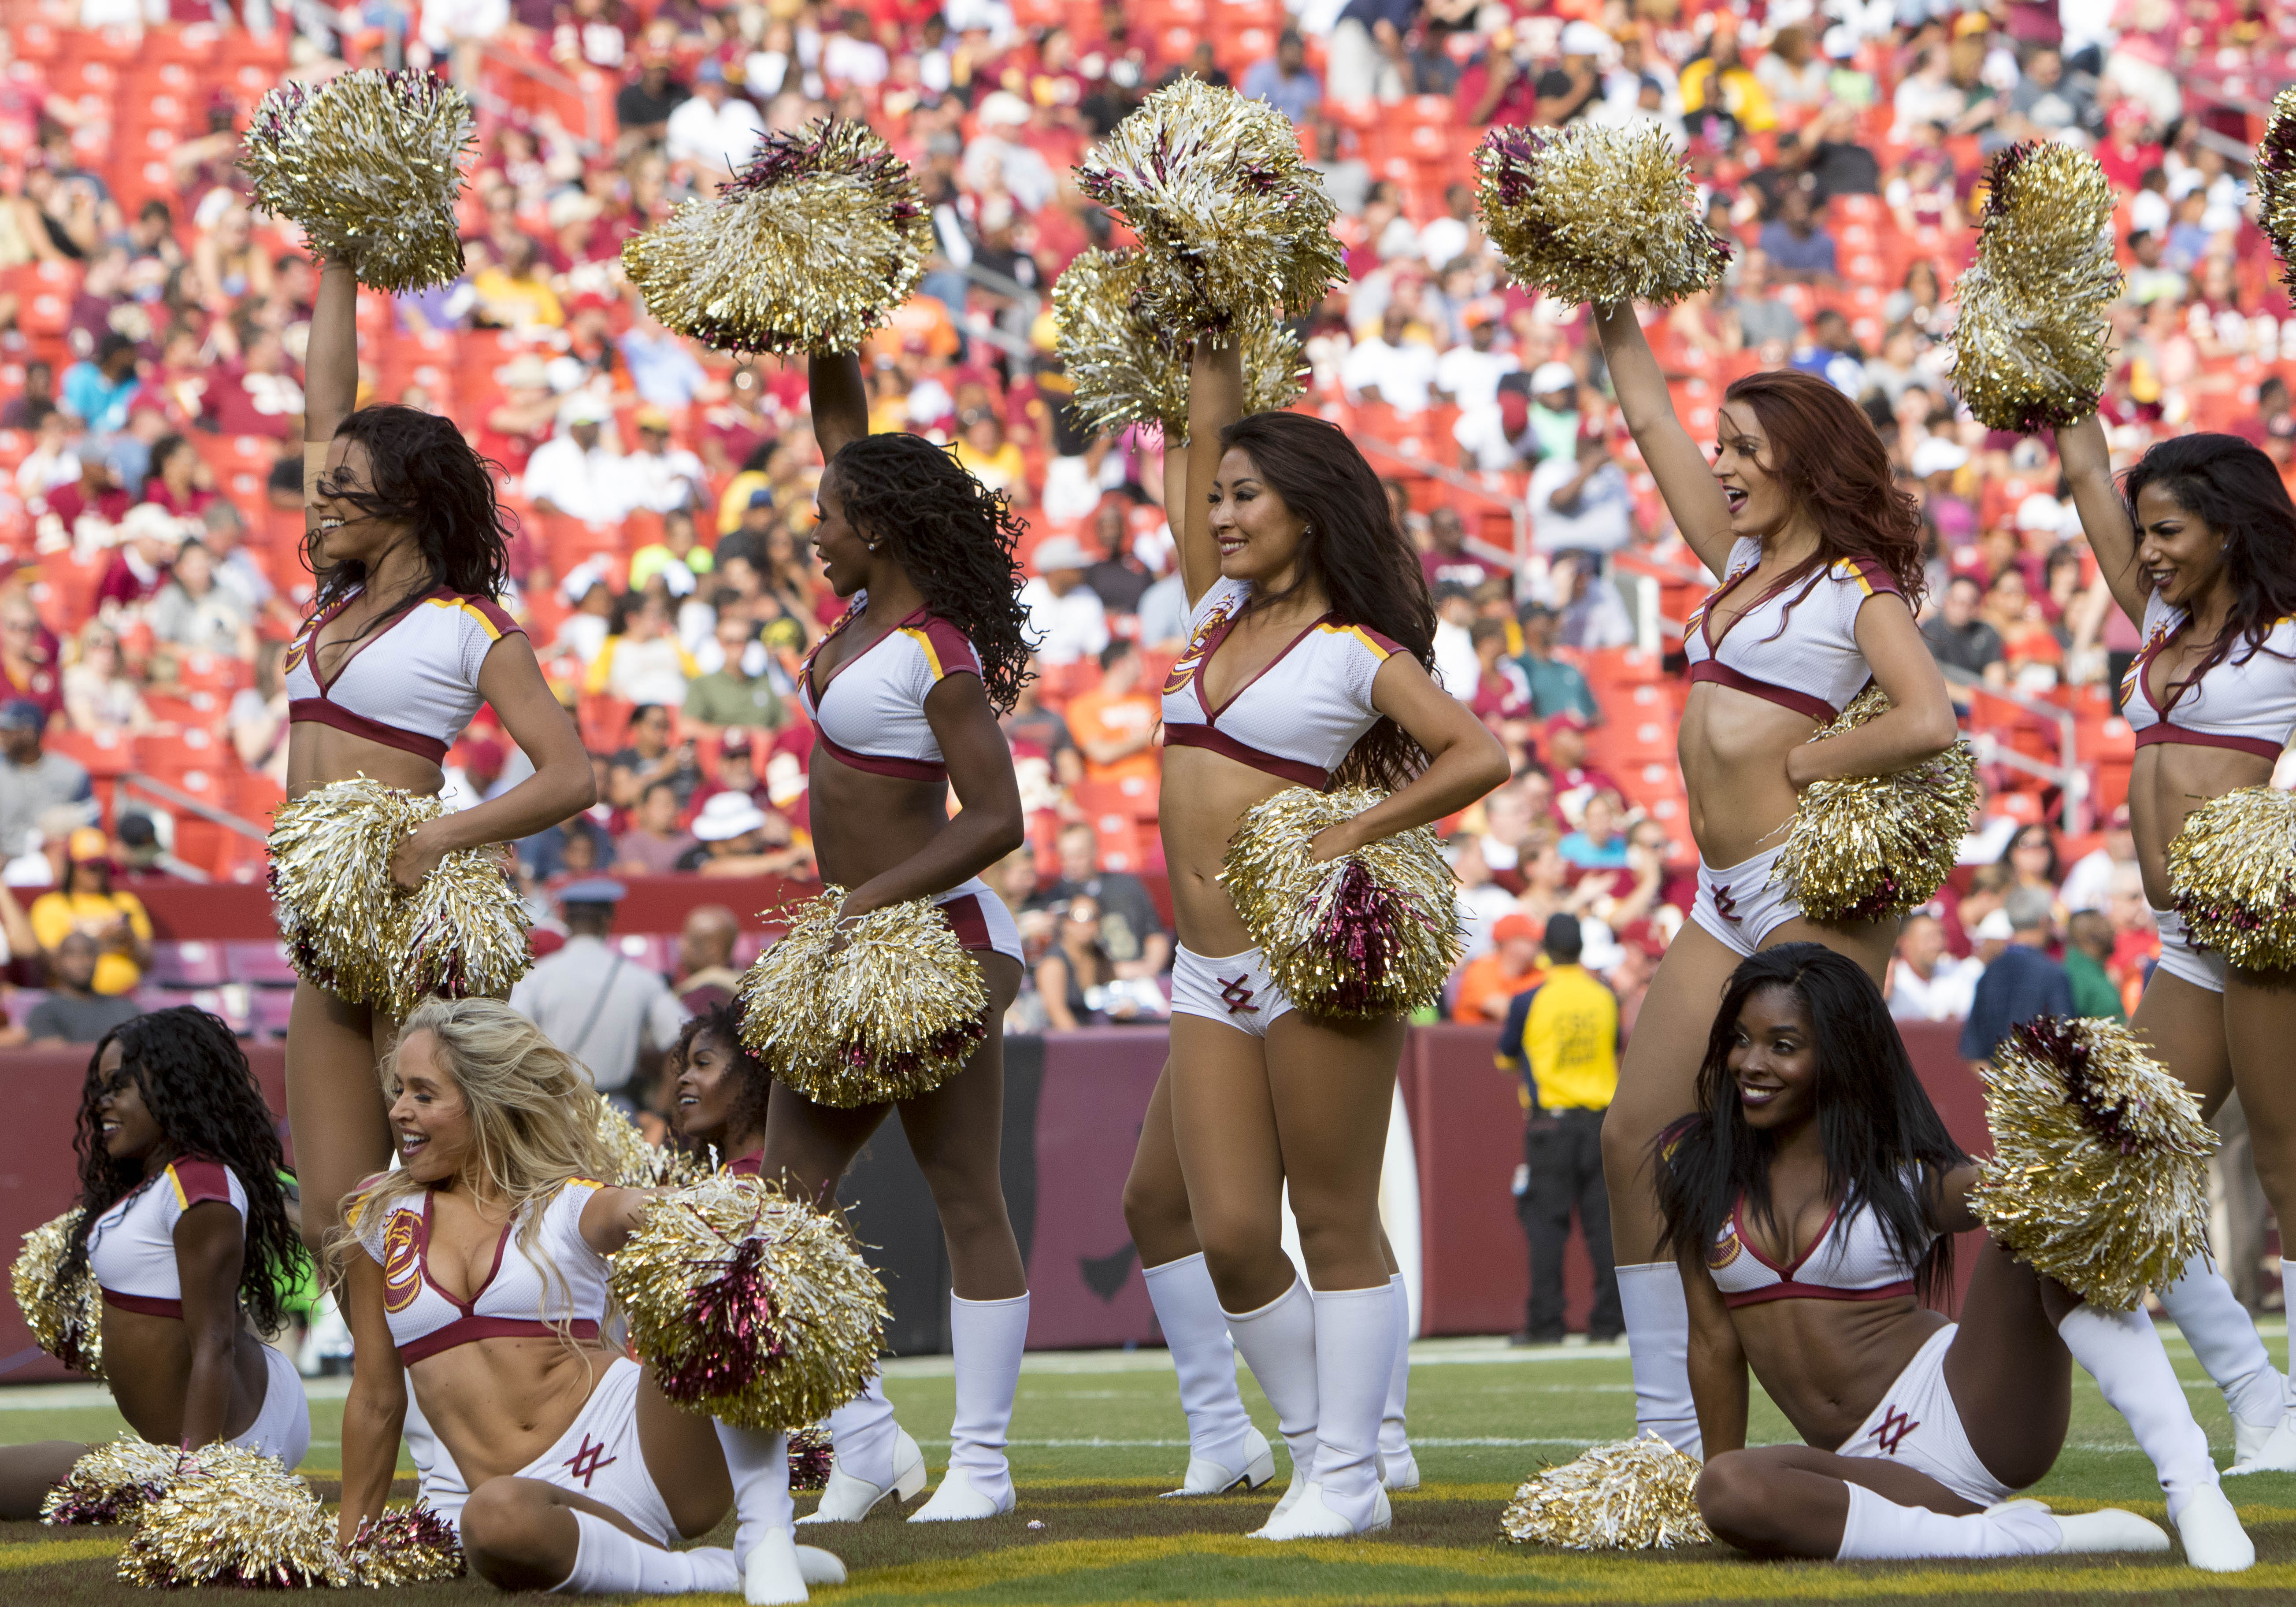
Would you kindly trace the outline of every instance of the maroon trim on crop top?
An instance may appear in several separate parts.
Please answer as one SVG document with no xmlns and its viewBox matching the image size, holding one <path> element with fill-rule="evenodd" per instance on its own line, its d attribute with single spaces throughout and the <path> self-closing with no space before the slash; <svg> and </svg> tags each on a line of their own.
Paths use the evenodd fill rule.
<svg viewBox="0 0 2296 1607">
<path fill-rule="evenodd" d="M 2228 734 L 2203 732 L 2162 721 L 2137 729 L 2134 740 L 2137 748 L 2161 743 L 2222 748 L 2246 752 L 2270 761 L 2276 760 L 2284 748 L 2266 739 Z"/>
<path fill-rule="evenodd" d="M 180 1300 L 129 1294 L 102 1287 L 101 1293 L 103 1304 L 127 1311 L 181 1320 L 184 1308 Z"/>
<path fill-rule="evenodd" d="M 363 593 L 354 591 L 316 618 L 304 639 L 303 652 L 320 696 L 290 701 L 289 723 L 317 723 L 442 764 L 452 744 L 423 734 L 403 730 L 340 707 L 328 694 L 359 653 L 385 636 L 430 601 L 443 596 L 476 603 L 488 611 L 498 635 L 522 632 L 522 628 L 496 605 L 483 598 L 471 598 L 443 586 L 433 589 L 394 617 L 389 625 L 353 644 L 331 676 L 323 674 L 318 654 L 319 636 L 328 624 Z"/>
<path fill-rule="evenodd" d="M 331 701 L 322 698 L 290 701 L 290 722 L 294 723 L 317 723 L 439 763 L 446 758 L 450 745 L 437 739 L 394 727 L 347 709 Z"/>
<path fill-rule="evenodd" d="M 431 1275 L 427 1260 L 432 1218 L 432 1196 L 426 1192 L 416 1243 L 417 1264 L 422 1283 L 465 1315 L 398 1348 L 400 1362 L 408 1365 L 466 1343 L 494 1337 L 559 1337 L 562 1326 L 531 1318 L 516 1318 L 475 1315 L 474 1306 L 500 1271 L 504 1252 L 517 1225 L 515 1218 L 504 1226 L 498 1237 L 489 1270 L 468 1300 L 460 1299 L 443 1288 Z M 601 1327 L 595 1319 L 574 1319 L 562 1325 L 563 1334 L 576 1340 L 596 1339 Z"/>
<path fill-rule="evenodd" d="M 1255 748 L 1217 728 L 1217 717 L 1232 708 L 1245 693 L 1270 672 L 1316 629 L 1336 619 L 1336 611 L 1328 611 L 1306 626 L 1272 658 L 1238 686 L 1215 709 L 1210 705 L 1205 683 L 1210 665 L 1241 619 L 1241 610 L 1226 617 L 1208 638 L 1189 678 L 1203 720 L 1202 725 L 1165 723 L 1165 745 L 1202 749 L 1298 785 L 1320 791 L 1329 784 L 1330 772 L 1309 762 L 1275 755 Z"/>
<path fill-rule="evenodd" d="M 1868 1301 L 1913 1295 L 1916 1290 L 1912 1279 L 1869 1288 L 1846 1289 L 1800 1283 L 1794 1276 L 1830 1235 L 1839 1212 L 1839 1202 L 1830 1209 L 1824 1224 L 1802 1253 L 1783 1267 L 1765 1254 L 1743 1225 L 1741 1202 L 1734 1206 L 1730 1221 L 1739 1244 L 1759 1262 L 1780 1276 L 1780 1283 L 1756 1290 L 1722 1294 L 1726 1308 L 1731 1309 L 1789 1299 L 1808 1299 L 1841 1301 Z"/>
<path fill-rule="evenodd" d="M 923 608 L 914 611 L 872 643 L 838 665 L 824 681 L 816 682 L 814 672 L 818 654 L 847 628 L 861 610 L 857 601 L 849 608 L 806 655 L 800 668 L 813 720 L 816 746 L 851 769 L 911 781 L 947 783 L 949 773 L 944 762 L 905 757 L 863 754 L 837 743 L 827 734 L 820 717 L 826 693 L 845 671 L 896 635 L 921 624 L 929 634 L 936 625 L 953 631 L 955 627 Z M 963 672 L 978 674 L 970 665 L 959 667 Z"/>
<path fill-rule="evenodd" d="M 1726 686 L 1788 708 L 1821 721 L 1832 721 L 1841 711 L 1823 699 L 1809 693 L 1759 681 L 1710 657 L 1691 664 L 1688 679 L 1693 683 L 1706 682 Z"/>
<path fill-rule="evenodd" d="M 906 758 L 862 754 L 836 743 L 816 722 L 813 730 L 816 747 L 852 769 L 914 781 L 945 783 L 949 776 L 946 763 Z M 820 706 L 818 695 L 814 700 L 816 714 Z"/>
</svg>

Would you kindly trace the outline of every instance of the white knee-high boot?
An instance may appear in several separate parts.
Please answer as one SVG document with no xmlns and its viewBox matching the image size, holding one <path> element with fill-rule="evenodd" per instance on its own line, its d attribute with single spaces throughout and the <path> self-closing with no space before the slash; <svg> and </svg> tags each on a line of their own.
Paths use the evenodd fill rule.
<svg viewBox="0 0 2296 1607">
<path fill-rule="evenodd" d="M 2251 1318 L 2204 1250 L 2193 1255 L 2174 1282 L 2157 1291 L 2161 1305 L 2188 1342 L 2199 1362 L 2221 1391 L 2235 1423 L 2267 1432 L 2279 1424 L 2284 1414 L 2284 1378 L 2273 1365 Z"/>
<path fill-rule="evenodd" d="M 1242 1314 L 1223 1310 L 1234 1341 L 1278 1416 L 1279 1431 L 1286 1442 L 1292 1463 L 1291 1482 L 1275 1512 L 1280 1515 L 1296 1502 L 1312 1475 L 1316 1459 L 1317 1411 L 1316 1327 L 1314 1301 L 1305 1280 L 1297 1278 L 1283 1296 L 1255 1310 Z"/>
<path fill-rule="evenodd" d="M 1217 1494 L 1241 1484 L 1254 1488 L 1273 1476 L 1272 1449 L 1249 1419 L 1236 1381 L 1234 1347 L 1202 1253 L 1143 1269 L 1149 1294 L 1177 1374 L 1179 1393 L 1189 1427 L 1190 1461 L 1183 1486 L 1168 1496 Z"/>
<path fill-rule="evenodd" d="M 2168 1536 L 2141 1517 L 2115 1508 L 2060 1519 L 2038 1502 L 2013 1501 L 1976 1514 L 1949 1515 L 1898 1505 L 1860 1485 L 1848 1485 L 1849 1505 L 1837 1561 L 1935 1558 L 1982 1558 L 2102 1551 L 2166 1552 Z"/>
<path fill-rule="evenodd" d="M 634 1593 L 650 1595 L 740 1591 L 742 1585 L 731 1552 L 717 1546 L 671 1552 L 630 1535 L 594 1514 L 577 1510 L 572 1513 L 579 1537 L 577 1559 L 567 1578 L 554 1588 L 555 1594 Z"/>
<path fill-rule="evenodd" d="M 1258 1535 L 1272 1540 L 1318 1537 L 1345 1537 L 1386 1529 L 1390 1523 L 1390 1506 L 1382 1481 L 1377 1441 L 1391 1378 L 1398 1329 L 1390 1308 L 1398 1292 L 1390 1283 L 1367 1289 L 1313 1292 L 1317 1401 L 1316 1448 L 1313 1476 L 1294 1505 L 1271 1519 Z"/>
<path fill-rule="evenodd" d="M 801 1524 L 857 1521 L 889 1496 L 900 1502 L 912 1499 L 925 1487 L 925 1461 L 914 1440 L 897 1423 L 893 1408 L 883 1391 L 882 1373 L 873 1373 L 859 1395 L 831 1413 L 826 1422 L 834 1451 L 832 1472 L 815 1513 L 797 1521 Z"/>
<path fill-rule="evenodd" d="M 1398 1492 L 1418 1489 L 1420 1480 L 1419 1472 L 1407 1437 L 1406 1413 L 1409 1382 L 1409 1346 L 1413 1334 L 1407 1291 L 1402 1273 L 1391 1275 L 1398 1341 L 1379 1438 L 1382 1480 L 1388 1489 Z"/>
<path fill-rule="evenodd" d="M 1669 1261 L 1622 1266 L 1615 1268 L 1622 1313 L 1627 1328 L 1635 1390 L 1637 1434 L 1654 1431 L 1690 1455 L 1702 1457 L 1702 1439 L 1688 1379 L 1687 1360 L 1690 1320 L 1677 1265 Z"/>
<path fill-rule="evenodd" d="M 1026 1340 L 1030 1298 L 1026 1294 L 997 1301 L 972 1301 L 951 1295 L 951 1335 L 956 1398 L 951 1457 L 943 1482 L 910 1521 L 914 1522 L 978 1520 L 1012 1511 L 1016 1500 L 1004 1451 Z"/>
<path fill-rule="evenodd" d="M 825 1550 L 795 1545 L 786 1434 L 783 1431 L 744 1429 L 720 1421 L 714 1424 L 734 1491 L 737 1529 L 733 1556 L 740 1571 L 745 1600 L 753 1607 L 807 1602 L 808 1584 L 843 1583 L 843 1563 Z"/>
<path fill-rule="evenodd" d="M 2127 1421 L 2141 1448 L 2152 1461 L 2167 1497 L 2168 1514 L 2185 1542 L 2188 1562 L 2205 1570 L 2234 1571 L 2253 1565 L 2254 1551 L 2221 1490 L 2205 1437 L 2195 1420 L 2152 1320 L 2142 1309 L 2112 1313 L 2084 1303 L 2068 1313 L 2058 1324 L 2059 1334 L 2074 1357 L 2094 1378 L 2105 1398 Z"/>
</svg>

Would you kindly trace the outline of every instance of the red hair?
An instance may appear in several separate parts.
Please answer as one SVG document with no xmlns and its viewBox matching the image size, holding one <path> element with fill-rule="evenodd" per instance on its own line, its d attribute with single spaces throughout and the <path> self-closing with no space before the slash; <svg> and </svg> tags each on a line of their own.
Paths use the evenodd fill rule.
<svg viewBox="0 0 2296 1607">
<path fill-rule="evenodd" d="M 1867 416 L 1849 398 L 1826 381 L 1796 370 L 1776 370 L 1744 375 L 1727 387 L 1724 402 L 1744 402 L 1752 409 L 1768 440 L 1770 462 L 1765 465 L 1811 515 L 1820 539 L 1816 552 L 1778 583 L 1781 589 L 1805 576 L 1817 576 L 1847 559 L 1871 559 L 1893 576 L 1909 608 L 1918 613 L 1925 589 L 1922 553 L 1923 525 L 1919 502 L 1895 480 L 1884 442 Z"/>
</svg>

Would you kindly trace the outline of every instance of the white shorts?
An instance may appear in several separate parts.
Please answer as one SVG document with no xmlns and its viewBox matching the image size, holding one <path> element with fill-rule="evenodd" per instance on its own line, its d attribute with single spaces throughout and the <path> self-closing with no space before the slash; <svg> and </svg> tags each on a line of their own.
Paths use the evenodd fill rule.
<svg viewBox="0 0 2296 1607">
<path fill-rule="evenodd" d="M 933 897 L 966 950 L 994 951 L 1025 964 L 1025 954 L 1018 927 L 1009 908 L 978 876 Z"/>
<path fill-rule="evenodd" d="M 639 1441 L 635 1404 L 643 1370 L 635 1361 L 618 1357 L 607 1367 L 576 1420 L 549 1449 L 511 1476 L 535 1480 L 593 1497 L 628 1518 L 648 1539 L 665 1548 L 681 1539 L 664 1500 L 647 1469 Z M 470 1491 L 440 1444 L 438 1466 L 425 1472 L 421 1490 L 435 1509 L 457 1525 Z"/>
<path fill-rule="evenodd" d="M 2228 963 L 2222 955 L 2194 946 L 2182 916 L 2172 909 L 2155 908 L 2153 912 L 2161 944 L 2158 969 L 2195 987 L 2221 995 L 2225 990 Z"/>
<path fill-rule="evenodd" d="M 1939 1329 L 1906 1365 L 1863 1426 L 1836 1450 L 1844 1457 L 1889 1458 L 1929 1476 L 1961 1497 L 1984 1508 L 2005 1500 L 2015 1492 L 1988 1471 L 1972 1447 L 1944 1376 L 1945 1358 L 1958 1328 L 1951 1324 Z"/>
<path fill-rule="evenodd" d="M 1265 965 L 1262 950 L 1256 947 L 1228 956 L 1216 958 L 1201 955 L 1183 946 L 1177 947 L 1173 967 L 1171 1006 L 1172 1015 L 1190 1015 L 1216 1021 L 1262 1038 L 1271 1023 L 1295 1008 Z"/>
<path fill-rule="evenodd" d="M 1773 931 L 1802 914 L 1800 909 L 1772 879 L 1772 869 L 1784 845 L 1781 844 L 1734 866 L 1718 869 L 1701 859 L 1697 890 L 1691 917 L 1695 922 L 1742 957 L 1754 955 Z"/>
<path fill-rule="evenodd" d="M 290 1472 L 298 1466 L 309 1448 L 311 1435 L 308 1402 L 300 1377 L 291 1360 L 281 1351 L 267 1345 L 264 1347 L 266 1373 L 266 1393 L 256 1420 L 248 1430 L 229 1442 L 278 1459 Z"/>
</svg>

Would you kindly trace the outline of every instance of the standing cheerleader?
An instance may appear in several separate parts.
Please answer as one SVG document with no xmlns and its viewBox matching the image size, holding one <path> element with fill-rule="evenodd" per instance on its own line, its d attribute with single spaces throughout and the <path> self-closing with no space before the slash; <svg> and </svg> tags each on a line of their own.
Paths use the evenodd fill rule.
<svg viewBox="0 0 2296 1607">
<path fill-rule="evenodd" d="M 119 1411 L 137 1435 L 152 1444 L 193 1448 L 225 1440 L 277 1457 L 291 1471 L 311 1439 L 303 1386 L 291 1361 L 257 1336 L 278 1329 L 306 1261 L 283 1192 L 276 1127 L 238 1042 L 218 1018 L 184 1005 L 136 1017 L 101 1038 L 89 1062 L 74 1143 L 80 1158 L 80 1215 L 58 1276 L 67 1288 L 89 1275 L 101 1291 L 102 1359 Z M 0 1518 L 37 1517 L 45 1494 L 89 1447 L 53 1441 L 0 1449 Z"/>
<path fill-rule="evenodd" d="M 1716 456 L 1710 464 L 1674 414 L 1664 379 L 1629 304 L 1598 307 L 1596 324 L 1623 414 L 1684 537 L 1722 584 L 1689 620 L 1685 642 L 1692 682 L 1677 744 L 1701 866 L 1693 916 L 1669 947 L 1628 1045 L 1602 1139 L 1618 1281 L 1632 1357 L 1638 1425 L 1694 1454 L 1699 1434 L 1687 1383 L 1688 1311 L 1675 1266 L 1659 1257 L 1660 1226 L 1648 1161 L 1652 1139 L 1690 1110 L 1710 1013 L 1736 963 L 1778 942 L 1814 940 L 1850 956 L 1879 982 L 1896 937 L 1894 919 L 1831 926 L 1808 919 L 1770 878 L 1802 788 L 1816 781 L 1898 771 L 1949 747 L 1957 727 L 1944 682 L 1915 623 L 1922 586 L 1919 508 L 1893 481 L 1885 446 L 1861 410 L 1827 382 L 1796 372 L 1761 373 L 1733 382 L 1718 414 Z M 1816 743 L 1808 740 L 1871 683 L 1886 693 L 1891 707 L 1869 723 Z"/>
<path fill-rule="evenodd" d="M 1406 1321 L 1380 1226 L 1377 1197 L 1404 1024 L 1391 1014 L 1358 1021 L 1307 1016 L 1278 988 L 1220 877 L 1224 857 L 1248 810 L 1288 788 L 1367 783 L 1393 790 L 1377 805 L 1317 836 L 1313 851 L 1323 861 L 1462 810 L 1507 778 L 1504 752 L 1472 715 L 1429 676 L 1434 620 L 1419 564 L 1374 471 L 1340 430 L 1299 414 L 1243 414 L 1240 348 L 1200 343 L 1191 365 L 1186 495 L 1170 504 L 1193 634 L 1163 692 L 1167 749 L 1162 826 L 1178 924 L 1169 1062 L 1152 1099 L 1125 1201 L 1192 1414 L 1189 1492 L 1265 1479 L 1265 1453 L 1238 1406 L 1221 1413 L 1234 1390 L 1229 1334 L 1275 1406 L 1292 1459 L 1292 1483 L 1259 1537 L 1283 1539 L 1361 1535 L 1390 1523 L 1379 1447 Z M 1281 1211 L 1287 1189 L 1307 1266 L 1304 1280 L 1282 1250 Z"/>
<path fill-rule="evenodd" d="M 1966 1202 L 1979 1170 L 1952 1143 L 1912 1067 L 1878 988 L 1854 962 L 1815 943 L 1786 943 L 1749 957 L 1732 974 L 1698 1074 L 1695 1111 L 1664 1134 L 1656 1158 L 1664 1242 L 1677 1254 L 1692 1314 L 1692 1384 L 1708 1461 L 1697 1488 L 1701 1511 L 1718 1537 L 1759 1554 L 1854 1560 L 2167 1550 L 2168 1537 L 2141 1516 L 2113 1509 L 2067 1517 L 2013 1496 L 2047 1474 L 2064 1442 L 2070 1411 L 2070 1359 L 2081 1362 L 2153 1463 L 2189 1562 L 2203 1570 L 2237 1571 L 2255 1560 L 2157 1332 L 2144 1310 L 2101 1311 L 1987 1240 L 1956 1324 L 1923 1304 L 1950 1285 L 1951 1235 L 1980 1226 Z M 1749 1367 L 1806 1443 L 1745 1448 Z"/>
<path fill-rule="evenodd" d="M 2059 434 L 2059 448 L 2087 538 L 2115 600 L 2144 638 L 2124 689 L 2123 710 L 2138 744 L 2128 798 L 2144 888 L 2159 928 L 2162 953 L 2132 1024 L 2211 1115 L 2236 1086 L 2252 1134 L 2257 1173 L 2276 1212 L 2296 1212 L 2296 1095 L 2284 1072 L 2287 1045 L 2296 1033 L 2296 992 L 2286 972 L 2251 972 L 2194 946 L 2176 910 L 2165 857 L 2192 811 L 2233 790 L 2269 783 L 2296 727 L 2296 511 L 2272 461 L 2255 446 L 2230 435 L 2196 433 L 2152 447 L 2115 489 L 2104 431 L 2095 415 Z M 2203 1256 L 2158 1294 L 2226 1399 L 2235 1427 L 2235 1472 L 2296 1471 L 2296 1419 L 2248 1314 Z M 2284 1283 L 2296 1295 L 2296 1263 L 2284 1260 Z"/>
<path fill-rule="evenodd" d="M 522 630 L 498 605 L 505 584 L 507 530 L 488 468 L 449 420 L 397 405 L 353 409 L 357 379 L 355 266 L 332 258 L 324 264 L 308 347 L 305 560 L 319 579 L 313 616 L 285 660 L 291 724 L 288 792 L 293 799 L 358 775 L 425 798 L 442 788 L 441 760 L 482 701 L 491 703 L 536 773 L 491 802 L 428 821 L 398 841 L 388 871 L 399 888 L 415 889 L 448 852 L 520 839 L 570 817 L 595 801 L 592 767 L 573 722 L 551 693 Z M 316 1247 L 357 1181 L 389 1163 L 392 1141 L 374 1070 L 397 1027 L 384 1007 L 334 996 L 307 978 L 297 984 L 288 1036 L 288 1103 L 303 1192 L 303 1236 Z"/>
<path fill-rule="evenodd" d="M 978 962 L 988 996 L 984 1041 L 963 1070 L 928 1094 L 899 1102 L 902 1128 L 934 1195 L 952 1271 L 950 1325 L 957 1410 L 947 1475 L 911 1521 L 979 1520 L 1013 1510 L 1015 1499 L 1004 1447 L 1027 1332 L 1029 1301 L 1024 1267 L 1000 1186 L 1004 1014 L 1021 986 L 1024 951 L 1010 914 L 980 874 L 1025 841 L 1025 821 L 1007 745 L 996 720 L 1019 693 L 1029 652 L 1014 553 L 1018 529 L 1006 504 L 922 437 L 867 433 L 867 398 L 854 354 L 816 352 L 808 363 L 813 425 L 828 463 L 818 489 L 815 543 L 830 585 L 850 606 L 808 659 L 800 693 L 817 731 L 810 774 L 816 852 L 824 879 L 848 889 L 840 920 L 922 897 L 933 900 Z M 831 1415 L 836 1464 L 812 1522 L 857 1521 L 890 1493 L 906 1500 L 924 1486 L 924 1461 L 873 1378 L 865 1394 Z M 893 1104 L 832 1109 L 780 1085 L 772 1093 L 760 1174 L 824 1202 Z"/>
</svg>

